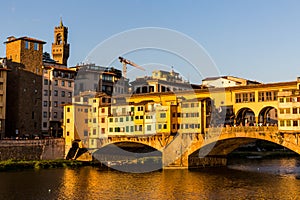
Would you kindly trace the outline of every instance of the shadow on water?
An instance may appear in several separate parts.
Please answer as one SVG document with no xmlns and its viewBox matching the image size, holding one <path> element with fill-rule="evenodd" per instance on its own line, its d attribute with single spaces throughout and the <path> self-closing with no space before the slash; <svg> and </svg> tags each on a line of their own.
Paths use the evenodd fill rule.
<svg viewBox="0 0 300 200">
<path fill-rule="evenodd" d="M 250 157 L 238 158 L 229 158 L 228 161 L 227 168 L 241 171 L 245 171 L 259 173 L 273 174 L 282 176 L 286 176 L 293 177 L 297 179 L 300 179 L 300 156 L 285 157 L 281 157 L 273 158 L 275 157 L 254 156 L 248 156 Z"/>
</svg>

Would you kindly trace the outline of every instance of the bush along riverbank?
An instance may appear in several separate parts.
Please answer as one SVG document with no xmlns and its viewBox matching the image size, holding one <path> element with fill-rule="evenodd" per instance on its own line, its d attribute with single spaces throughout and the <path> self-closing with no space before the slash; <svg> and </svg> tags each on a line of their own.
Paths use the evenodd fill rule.
<svg viewBox="0 0 300 200">
<path fill-rule="evenodd" d="M 41 160 L 31 161 L 13 160 L 8 160 L 4 161 L 0 161 L 0 171 L 16 170 L 31 169 L 41 169 L 58 168 L 69 167 L 73 167 L 90 166 L 94 164 L 91 162 L 86 162 L 70 160 Z"/>
</svg>

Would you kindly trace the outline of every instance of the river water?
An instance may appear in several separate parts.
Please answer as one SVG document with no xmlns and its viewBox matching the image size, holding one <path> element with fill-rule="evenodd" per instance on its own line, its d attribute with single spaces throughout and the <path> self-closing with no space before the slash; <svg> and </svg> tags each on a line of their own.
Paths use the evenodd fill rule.
<svg viewBox="0 0 300 200">
<path fill-rule="evenodd" d="M 252 159 L 230 160 L 228 167 L 220 168 L 209 168 L 197 170 L 163 170 L 154 172 L 138 174 L 136 173 L 126 173 L 109 170 L 100 170 L 94 167 L 85 167 L 72 169 L 68 168 L 54 169 L 31 170 L 0 172 L 0 199 L 90 199 L 125 199 L 129 200 L 134 199 L 163 199 L 167 200 L 174 199 L 178 200 L 185 199 L 275 199 L 300 199 L 300 158 L 283 158 L 279 159 Z"/>
</svg>

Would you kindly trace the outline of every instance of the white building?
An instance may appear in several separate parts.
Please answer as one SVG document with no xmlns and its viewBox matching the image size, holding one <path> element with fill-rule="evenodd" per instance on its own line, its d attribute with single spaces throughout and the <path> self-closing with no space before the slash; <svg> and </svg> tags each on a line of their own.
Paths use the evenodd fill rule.
<svg viewBox="0 0 300 200">
<path fill-rule="evenodd" d="M 208 77 L 202 80 L 202 86 L 207 87 L 228 87 L 239 86 L 257 84 L 261 84 L 258 82 L 236 77 L 232 76 L 221 76 L 217 77 Z"/>
</svg>

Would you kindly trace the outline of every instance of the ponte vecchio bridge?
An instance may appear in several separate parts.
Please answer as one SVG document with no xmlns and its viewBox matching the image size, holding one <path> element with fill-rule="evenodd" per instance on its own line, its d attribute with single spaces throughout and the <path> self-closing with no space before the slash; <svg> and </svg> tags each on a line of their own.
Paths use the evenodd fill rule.
<svg viewBox="0 0 300 200">
<path fill-rule="evenodd" d="M 174 132 L 171 128 L 169 134 L 137 135 L 109 135 L 93 138 L 94 146 L 88 146 L 90 156 L 96 154 L 99 150 L 114 144 L 118 146 L 135 145 L 144 145 L 153 148 L 153 150 L 159 152 L 162 157 L 162 164 L 164 168 L 171 167 L 193 168 L 193 167 L 226 165 L 226 158 L 228 154 L 240 146 L 258 140 L 265 140 L 280 145 L 300 154 L 300 146 L 299 142 L 300 136 L 300 117 L 300 102 L 297 101 L 297 95 L 300 97 L 299 90 L 299 81 L 292 81 L 294 82 L 263 84 L 224 88 L 226 89 L 195 90 L 192 94 L 187 92 L 177 92 L 176 94 L 168 92 L 164 93 L 154 93 L 139 95 L 133 95 L 127 100 L 132 105 L 137 104 L 140 106 L 142 102 L 146 102 L 149 100 L 165 105 L 169 102 L 176 102 L 176 104 L 169 103 L 172 105 L 177 105 L 181 103 L 181 110 L 175 107 L 174 113 L 183 112 L 183 99 L 188 101 L 196 96 L 200 103 L 204 102 L 206 98 L 210 98 L 214 103 L 215 107 L 219 108 L 220 112 L 224 112 L 225 119 L 223 126 L 219 127 L 214 126 L 210 127 L 205 120 L 208 120 L 206 114 L 207 107 L 200 108 L 206 113 L 201 113 L 199 117 L 204 120 L 201 125 L 201 130 L 197 132 L 179 131 Z M 177 117 L 170 108 L 170 119 L 167 126 L 172 127 L 172 115 Z M 187 119 L 181 118 L 181 123 Z M 222 98 L 217 97 L 222 94 Z M 291 119 L 289 114 L 293 114 Z M 292 98 L 296 100 L 292 102 Z M 145 117 L 147 113 L 143 113 Z"/>
<path fill-rule="evenodd" d="M 268 141 L 280 145 L 300 154 L 300 133 L 280 133 L 277 127 L 267 126 L 253 126 L 251 127 L 238 127 L 216 128 L 209 128 L 205 134 L 179 134 L 175 136 L 171 136 L 155 135 L 147 137 L 135 136 L 120 136 L 98 139 L 96 149 L 90 149 L 90 155 L 96 152 L 100 149 L 113 144 L 117 145 L 122 144 L 126 146 L 126 144 L 140 144 L 151 147 L 162 154 L 162 168 L 170 168 L 174 167 L 179 168 L 194 168 L 210 166 L 222 166 L 226 165 L 227 159 L 226 160 L 227 155 L 240 146 L 254 141 L 258 139 Z"/>
</svg>

